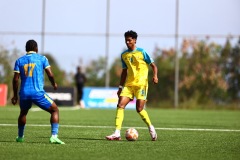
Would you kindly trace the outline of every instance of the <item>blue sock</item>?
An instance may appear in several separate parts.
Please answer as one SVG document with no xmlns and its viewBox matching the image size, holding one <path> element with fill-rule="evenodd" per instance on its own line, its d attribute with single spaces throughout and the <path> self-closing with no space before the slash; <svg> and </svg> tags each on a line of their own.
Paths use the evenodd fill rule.
<svg viewBox="0 0 240 160">
<path fill-rule="evenodd" d="M 51 125 L 51 129 L 52 135 L 57 135 L 58 133 L 59 124 L 57 123 L 52 123 Z"/>
<path fill-rule="evenodd" d="M 25 125 L 19 125 L 18 123 L 18 137 L 23 137 L 24 133 Z"/>
</svg>

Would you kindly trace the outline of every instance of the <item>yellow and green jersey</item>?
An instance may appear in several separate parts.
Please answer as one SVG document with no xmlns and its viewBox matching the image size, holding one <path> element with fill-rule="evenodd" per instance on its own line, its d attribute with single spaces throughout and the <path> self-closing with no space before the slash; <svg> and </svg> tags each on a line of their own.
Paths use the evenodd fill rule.
<svg viewBox="0 0 240 160">
<path fill-rule="evenodd" d="M 148 65 L 154 62 L 153 60 L 144 49 L 138 48 L 137 48 L 134 50 L 133 51 L 129 50 L 124 51 L 121 55 L 122 67 L 123 69 L 127 69 L 127 77 L 124 86 L 147 86 L 148 84 Z"/>
</svg>

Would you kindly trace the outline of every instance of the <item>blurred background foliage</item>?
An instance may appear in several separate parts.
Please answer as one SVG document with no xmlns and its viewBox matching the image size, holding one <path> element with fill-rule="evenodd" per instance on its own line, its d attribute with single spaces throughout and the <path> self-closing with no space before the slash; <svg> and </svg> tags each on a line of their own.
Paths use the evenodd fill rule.
<svg viewBox="0 0 240 160">
<path fill-rule="evenodd" d="M 208 42 L 208 40 L 198 41 L 194 39 L 184 39 L 181 44 L 179 60 L 179 108 L 186 108 L 231 109 L 240 109 L 239 99 L 240 95 L 240 41 L 236 44 L 231 44 L 229 39 L 227 39 L 225 45 L 222 46 L 213 42 Z M 156 46 L 153 53 L 149 53 L 154 59 L 159 71 L 159 84 L 155 85 L 152 82 L 152 71 L 149 67 L 149 79 L 148 106 L 160 108 L 173 108 L 174 97 L 175 55 L 175 49 L 163 50 Z M 13 68 L 15 60 L 25 53 L 21 53 L 16 49 L 10 50 L 6 50 L 1 45 L 0 50 L 0 83 L 8 84 L 8 104 L 12 96 L 12 86 Z M 106 62 L 104 57 L 100 57 L 97 59 L 92 61 L 88 66 L 84 66 L 85 74 L 87 78 L 86 86 L 90 86 L 101 87 L 105 86 L 105 66 Z M 70 86 L 74 87 L 73 77 L 75 73 L 66 73 L 61 67 L 50 53 L 46 53 L 45 55 L 48 59 L 57 82 L 59 86 Z M 110 87 L 117 87 L 119 83 L 121 72 L 121 65 L 120 54 L 119 57 L 111 64 L 109 69 L 110 77 Z M 50 85 L 46 75 L 45 77 L 45 85 Z"/>
</svg>

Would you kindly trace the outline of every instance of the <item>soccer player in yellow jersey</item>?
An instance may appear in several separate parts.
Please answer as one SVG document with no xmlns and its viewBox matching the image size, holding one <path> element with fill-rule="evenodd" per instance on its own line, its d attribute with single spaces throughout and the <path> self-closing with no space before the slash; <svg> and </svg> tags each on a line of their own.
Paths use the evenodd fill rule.
<svg viewBox="0 0 240 160">
<path fill-rule="evenodd" d="M 148 65 L 150 65 L 153 71 L 153 75 L 152 80 L 154 84 L 158 84 L 158 79 L 157 74 L 158 70 L 153 60 L 147 53 L 144 49 L 138 48 L 136 44 L 138 34 L 134 31 L 131 30 L 124 33 L 124 35 L 126 44 L 128 49 L 121 54 L 122 68 L 121 78 L 118 92 L 119 100 L 117 106 L 115 124 L 116 124 L 116 128 L 114 133 L 106 137 L 107 140 L 121 140 L 120 129 L 121 131 L 122 124 L 124 117 L 124 110 L 127 104 L 136 96 L 136 110 L 141 117 L 143 121 L 147 124 L 152 141 L 157 140 L 157 134 L 154 127 L 151 122 L 147 112 L 144 108 L 147 99 L 148 83 Z"/>
</svg>

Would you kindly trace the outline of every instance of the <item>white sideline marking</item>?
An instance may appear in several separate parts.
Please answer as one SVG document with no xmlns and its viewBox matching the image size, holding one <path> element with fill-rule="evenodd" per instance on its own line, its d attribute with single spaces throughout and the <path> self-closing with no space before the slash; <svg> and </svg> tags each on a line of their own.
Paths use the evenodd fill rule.
<svg viewBox="0 0 240 160">
<path fill-rule="evenodd" d="M 162 130 L 179 131 L 206 131 L 223 132 L 240 132 L 240 130 L 228 129 L 209 129 L 193 128 L 154 128 L 157 130 Z M 60 123 L 60 127 L 75 128 L 113 128 L 115 127 L 107 126 L 88 126 L 72 125 L 61 125 Z M 48 127 L 51 125 L 39 124 L 27 124 L 27 126 L 42 127 Z M 17 126 L 17 124 L 0 124 L 0 126 Z M 140 129 L 149 129 L 146 127 L 135 127 L 133 128 Z M 130 127 L 121 127 L 124 128 L 132 128 Z"/>
</svg>

